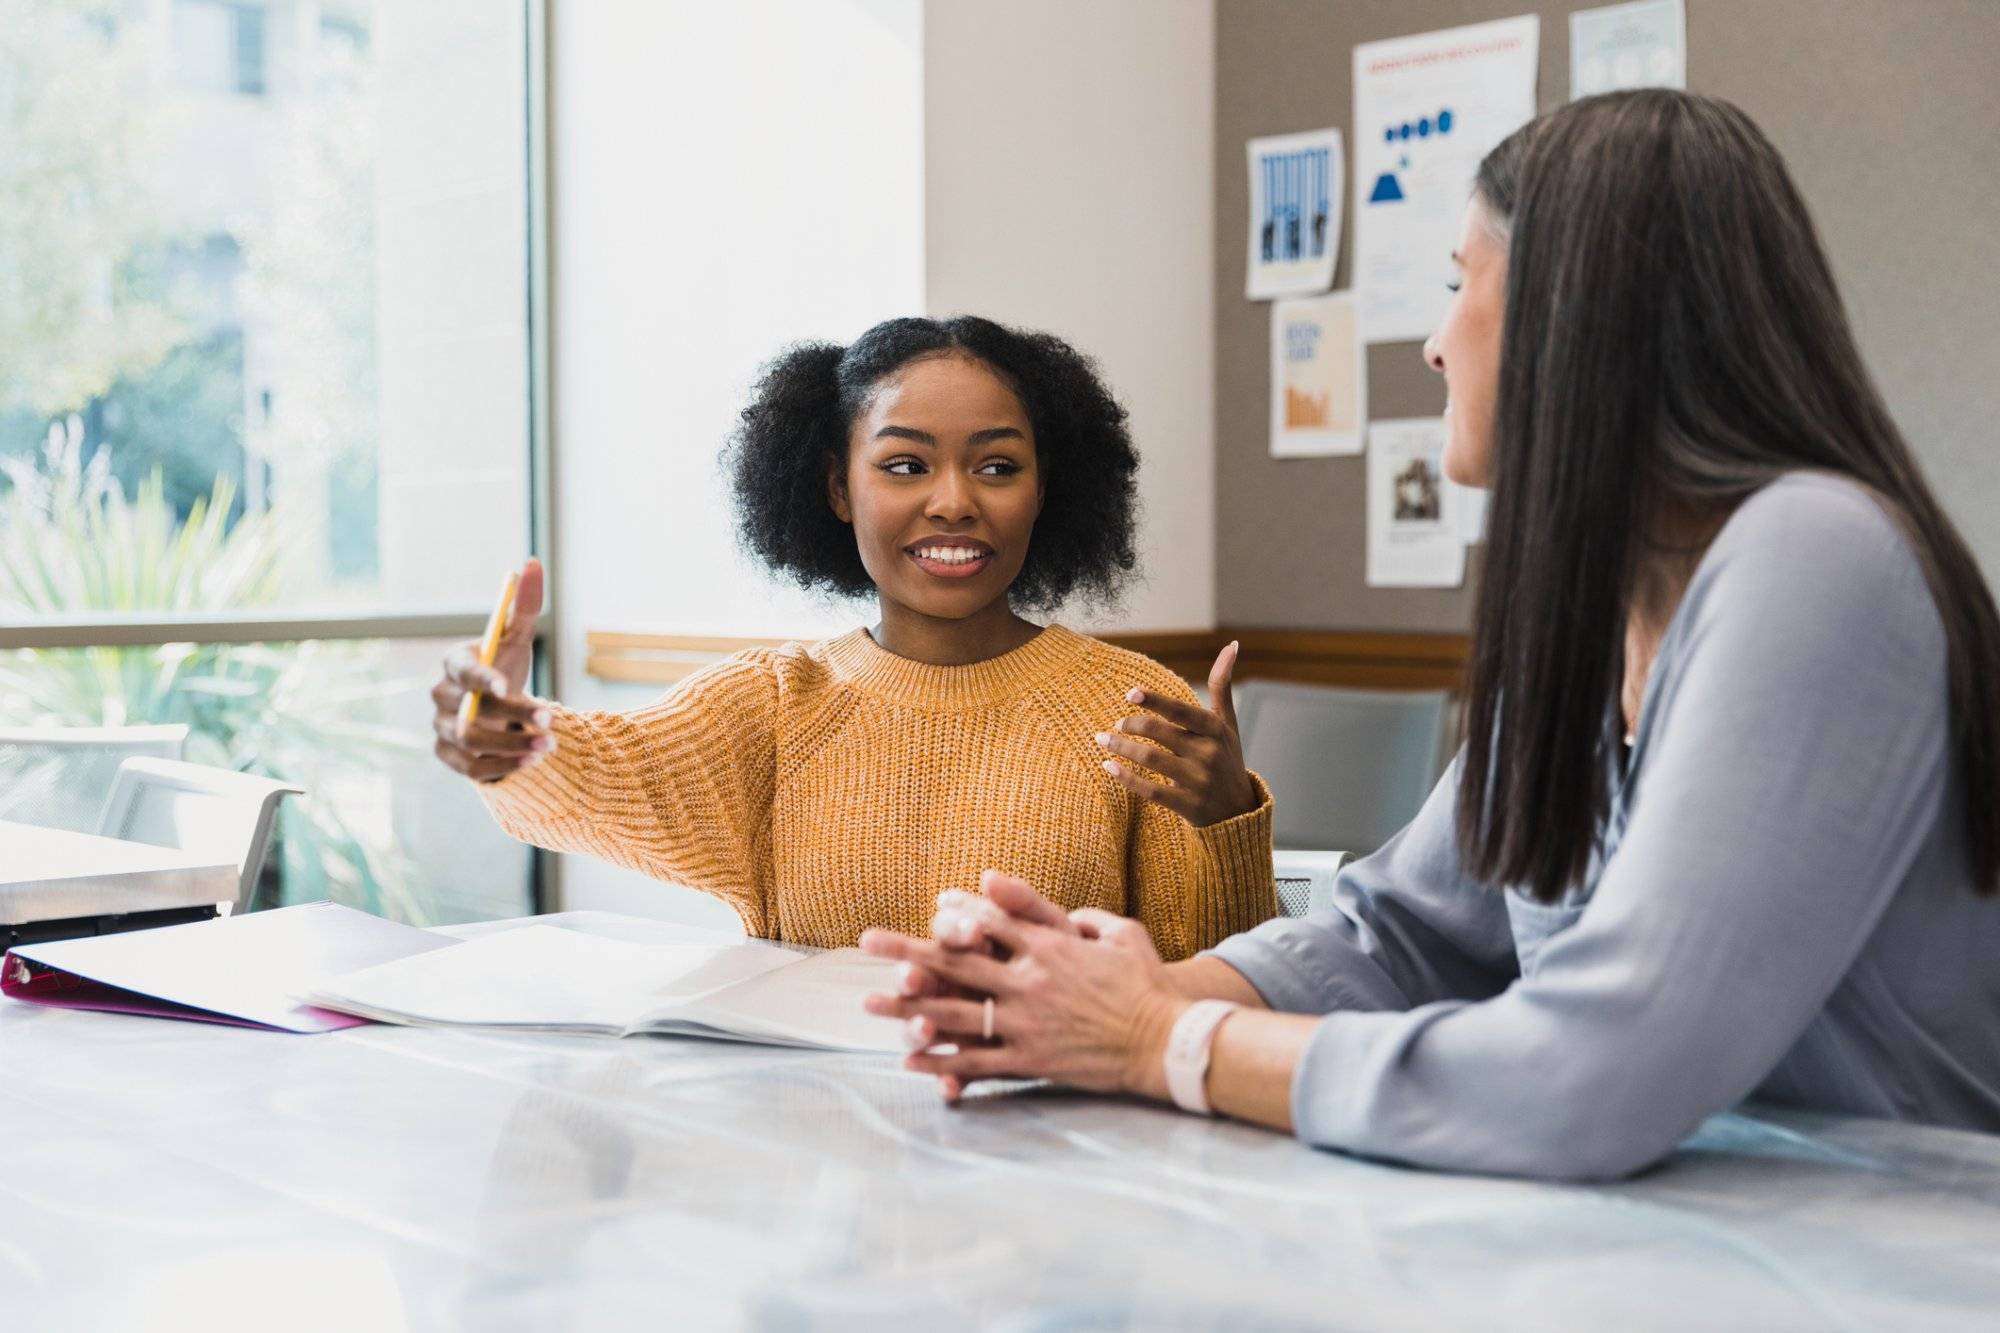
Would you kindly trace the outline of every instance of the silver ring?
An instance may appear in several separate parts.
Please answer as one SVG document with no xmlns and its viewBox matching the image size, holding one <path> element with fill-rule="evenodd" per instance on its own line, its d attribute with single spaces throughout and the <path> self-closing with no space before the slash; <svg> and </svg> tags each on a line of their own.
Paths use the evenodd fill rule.
<svg viewBox="0 0 2000 1333">
<path fill-rule="evenodd" d="M 987 1041 L 991 1041 L 994 1036 L 995 1001 L 992 997 L 988 997 L 983 1001 L 982 1014 L 982 1038 Z"/>
</svg>

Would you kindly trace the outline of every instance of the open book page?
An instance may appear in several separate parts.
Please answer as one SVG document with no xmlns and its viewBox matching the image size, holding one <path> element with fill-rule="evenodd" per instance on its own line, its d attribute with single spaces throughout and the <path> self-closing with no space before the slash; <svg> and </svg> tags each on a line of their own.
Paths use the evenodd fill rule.
<svg viewBox="0 0 2000 1333">
<path fill-rule="evenodd" d="M 836 1049 L 900 1053 L 905 1049 L 899 1022 L 865 1013 L 861 998 L 871 992 L 895 992 L 897 963 L 864 954 L 853 947 L 803 957 L 782 970 L 765 972 L 697 999 L 661 1006 L 633 1025 L 639 1030 L 664 1033 L 685 1032 Z"/>
<path fill-rule="evenodd" d="M 620 1033 L 663 1002 L 686 1001 L 799 961 L 799 956 L 767 945 L 724 939 L 712 944 L 641 944 L 542 925 L 528 925 L 473 939 L 429 954 L 348 973 L 318 987 L 309 997 L 313 1004 L 381 1021 L 428 1025 L 467 1025 Z"/>
</svg>

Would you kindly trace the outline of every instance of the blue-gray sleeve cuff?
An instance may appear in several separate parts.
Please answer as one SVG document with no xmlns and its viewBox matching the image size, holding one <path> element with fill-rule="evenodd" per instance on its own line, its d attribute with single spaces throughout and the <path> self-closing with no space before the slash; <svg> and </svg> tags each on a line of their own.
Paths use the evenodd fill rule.
<svg viewBox="0 0 2000 1333">
<path fill-rule="evenodd" d="M 1365 953 L 1349 945 L 1328 919 L 1317 916 L 1276 920 L 1230 938 L 1208 952 L 1241 972 L 1274 1011 L 1318 1015 L 1346 1009 L 1404 1009 L 1409 1004 L 1388 976 Z"/>
<path fill-rule="evenodd" d="M 1278 947 L 1264 937 L 1264 928 L 1227 938 L 1203 955 L 1219 958 L 1244 976 L 1272 1010 L 1281 1012 L 1310 1013 L 1321 1012 L 1314 1003 L 1315 993 L 1307 979 L 1307 973 Z"/>
<path fill-rule="evenodd" d="M 1289 1097 L 1294 1134 L 1300 1141 L 1320 1147 L 1343 1149 L 1354 1147 L 1355 1118 L 1350 1103 L 1362 1085 L 1359 1070 L 1371 1030 L 1385 1020 L 1406 1019 L 1404 1014 L 1335 1013 L 1322 1018 L 1305 1046 L 1293 1071 Z"/>
</svg>

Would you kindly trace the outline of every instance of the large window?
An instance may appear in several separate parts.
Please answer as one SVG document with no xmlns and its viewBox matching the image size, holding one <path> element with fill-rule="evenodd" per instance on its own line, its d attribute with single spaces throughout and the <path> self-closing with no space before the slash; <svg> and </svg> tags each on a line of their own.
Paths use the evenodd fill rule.
<svg viewBox="0 0 2000 1333">
<path fill-rule="evenodd" d="M 530 51 L 538 49 L 536 5 L 493 0 L 7 0 L 8 36 L 0 46 L 0 726 L 189 723 L 189 759 L 275 773 L 309 788 L 279 829 L 277 900 L 330 896 L 420 922 L 522 911 L 530 904 L 531 859 L 490 827 L 473 793 L 430 760 L 427 698 L 444 643 L 476 633 L 499 577 L 532 547 L 534 420 Z"/>
</svg>

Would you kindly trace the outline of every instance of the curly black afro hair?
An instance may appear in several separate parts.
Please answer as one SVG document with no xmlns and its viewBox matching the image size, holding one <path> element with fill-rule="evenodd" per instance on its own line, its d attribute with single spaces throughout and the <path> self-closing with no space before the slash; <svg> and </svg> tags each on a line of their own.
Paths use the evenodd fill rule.
<svg viewBox="0 0 2000 1333">
<path fill-rule="evenodd" d="M 794 345 L 765 367 L 723 457 L 734 489 L 741 543 L 776 572 L 806 589 L 857 597 L 873 592 L 852 529 L 832 512 L 827 493 L 828 465 L 845 463 L 851 426 L 887 377 L 915 360 L 955 353 L 971 356 L 994 370 L 1018 395 L 1032 423 L 1045 496 L 1021 573 L 1009 592 L 1015 606 L 1051 609 L 1078 593 L 1097 604 L 1113 602 L 1135 564 L 1137 456 L 1127 429 L 1127 417 L 1086 356 L 1051 334 L 1009 328 L 983 318 L 963 316 L 951 319 L 897 318 L 876 325 L 848 347 L 818 342 Z"/>
</svg>

